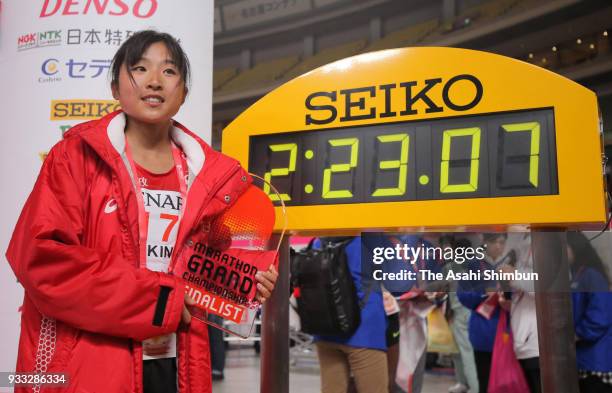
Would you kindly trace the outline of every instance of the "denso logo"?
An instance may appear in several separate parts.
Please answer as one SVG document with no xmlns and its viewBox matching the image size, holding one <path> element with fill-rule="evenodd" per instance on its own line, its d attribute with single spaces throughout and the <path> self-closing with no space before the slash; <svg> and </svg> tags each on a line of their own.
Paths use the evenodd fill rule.
<svg viewBox="0 0 612 393">
<path fill-rule="evenodd" d="M 139 18 L 148 18 L 155 14 L 158 5 L 156 0 L 45 0 L 40 15 L 41 18 L 57 15 L 84 15 L 91 14 L 117 16 L 131 14 Z"/>
</svg>

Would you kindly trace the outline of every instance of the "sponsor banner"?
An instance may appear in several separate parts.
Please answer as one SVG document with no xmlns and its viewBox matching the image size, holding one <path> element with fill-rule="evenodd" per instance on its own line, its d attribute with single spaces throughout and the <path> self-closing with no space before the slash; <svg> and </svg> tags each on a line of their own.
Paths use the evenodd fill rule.
<svg viewBox="0 0 612 393">
<path fill-rule="evenodd" d="M 326 7 L 327 6 L 338 3 L 343 3 L 348 1 L 346 0 L 314 0 L 314 4 L 316 8 Z"/>
<path fill-rule="evenodd" d="M 311 10 L 311 0 L 245 0 L 243 1 L 227 5 L 223 7 L 224 25 L 226 30 L 230 30 L 242 28 L 281 18 L 303 13 Z"/>
<path fill-rule="evenodd" d="M 131 16 L 136 18 L 147 19 L 151 18 L 158 11 L 158 7 L 160 0 L 110 0 L 102 1 L 90 0 L 78 2 L 73 0 L 43 0 L 39 16 L 42 19 L 57 16 L 104 15 L 119 17 L 124 16 Z"/>
<path fill-rule="evenodd" d="M 348 3 L 348 0 L 314 0 L 311 4 L 311 0 L 244 0 L 220 7 L 215 8 L 214 25 L 214 33 L 216 34 L 225 31 L 243 28 L 298 14 L 310 11 L 314 8 L 321 8 L 342 3 Z"/>
<path fill-rule="evenodd" d="M 37 79 L 38 83 L 47 83 L 60 82 L 66 78 L 77 79 L 93 79 L 100 78 L 106 81 L 111 64 L 111 59 L 98 59 L 94 58 L 90 59 L 86 58 L 81 59 L 71 57 L 67 59 L 60 59 L 53 57 L 43 59 L 40 69 L 40 73 Z"/>
<path fill-rule="evenodd" d="M 62 30 L 50 30 L 50 31 L 27 33 L 22 35 L 18 37 L 17 42 L 17 48 L 19 51 L 24 50 L 41 47 L 54 46 L 61 45 L 62 41 Z"/>
<path fill-rule="evenodd" d="M 133 28 L 129 29 L 112 29 L 104 27 L 89 27 L 76 27 L 38 32 L 28 32 L 18 36 L 16 41 L 17 47 L 17 51 L 23 51 L 31 49 L 53 46 L 80 46 L 101 48 L 110 46 L 118 47 L 136 31 Z"/>
<path fill-rule="evenodd" d="M 0 23 L 0 65 L 4 72 L 0 74 L 0 83 L 10 96 L 0 108 L 3 125 L 0 176 L 11 185 L 11 192 L 2 193 L 2 203 L 15 208 L 8 210 L 0 230 L 0 248 L 6 249 L 19 213 L 32 187 L 47 153 L 63 136 L 69 128 L 81 122 L 100 117 L 117 109 L 120 105 L 112 99 L 109 74 L 111 60 L 121 44 L 138 30 L 151 29 L 170 33 L 179 40 L 189 58 L 192 68 L 192 82 L 188 98 L 175 118 L 206 140 L 210 140 L 210 132 L 212 101 L 212 47 L 214 7 L 212 1 L 186 0 L 175 2 L 168 0 L 9 0 L 1 2 Z M 0 264 L 0 286 L 6 292 L 0 303 L 0 323 L 3 327 L 0 346 L 4 349 L 0 355 L 0 370 L 14 370 L 19 333 L 19 307 L 22 301 L 22 290 L 6 261 Z"/>
<path fill-rule="evenodd" d="M 74 99 L 70 100 L 51 100 L 51 107 L 50 120 L 88 120 L 100 118 L 120 108 L 119 102 L 112 100 L 97 100 Z"/>
</svg>

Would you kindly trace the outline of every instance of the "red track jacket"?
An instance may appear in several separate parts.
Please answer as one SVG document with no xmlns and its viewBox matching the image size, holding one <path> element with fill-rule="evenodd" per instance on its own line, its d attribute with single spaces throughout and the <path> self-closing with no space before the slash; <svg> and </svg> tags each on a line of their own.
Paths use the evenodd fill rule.
<svg viewBox="0 0 612 393">
<path fill-rule="evenodd" d="M 134 187 L 124 160 L 124 137 L 125 115 L 118 111 L 103 118 L 76 126 L 66 134 L 66 138 L 53 147 L 45 161 L 33 190 L 24 207 L 13 234 L 6 256 L 16 276 L 25 289 L 17 366 L 17 372 L 67 372 L 71 382 L 62 391 L 47 387 L 17 388 L 16 392 L 44 391 L 86 393 L 142 393 L 142 339 L 177 331 L 181 317 L 185 289 L 179 277 L 139 268 L 138 211 Z M 179 229 L 173 256 L 179 255 L 181 247 L 189 242 L 197 223 L 204 217 L 219 214 L 246 189 L 251 179 L 236 161 L 213 150 L 194 134 L 176 122 L 171 136 L 185 153 L 189 169 L 189 186 L 185 210 Z M 193 319 L 191 325 L 178 331 L 178 386 L 181 393 L 211 393 L 208 333 L 204 323 Z"/>
</svg>

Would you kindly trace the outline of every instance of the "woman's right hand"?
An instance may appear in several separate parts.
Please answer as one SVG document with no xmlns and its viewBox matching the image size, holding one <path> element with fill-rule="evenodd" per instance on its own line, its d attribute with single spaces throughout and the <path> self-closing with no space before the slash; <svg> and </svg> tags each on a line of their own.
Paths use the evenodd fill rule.
<svg viewBox="0 0 612 393">
<path fill-rule="evenodd" d="M 181 322 L 186 325 L 189 325 L 191 321 L 191 315 L 188 309 L 188 306 L 194 306 L 196 302 L 186 293 L 185 292 L 184 304 L 182 314 Z"/>
<path fill-rule="evenodd" d="M 145 355 L 154 357 L 168 354 L 170 351 L 170 336 L 168 335 L 151 338 L 143 341 L 143 351 Z"/>
</svg>

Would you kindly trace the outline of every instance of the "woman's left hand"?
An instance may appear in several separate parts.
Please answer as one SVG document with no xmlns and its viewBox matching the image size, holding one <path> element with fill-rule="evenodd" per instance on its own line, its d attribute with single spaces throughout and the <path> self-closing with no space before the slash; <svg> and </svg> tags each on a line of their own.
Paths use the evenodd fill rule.
<svg viewBox="0 0 612 393">
<path fill-rule="evenodd" d="M 267 271 L 263 272 L 261 271 L 257 273 L 255 277 L 257 282 L 257 291 L 255 299 L 262 304 L 270 297 L 272 292 L 274 288 L 278 277 L 278 273 L 276 269 L 272 263 Z"/>
</svg>

